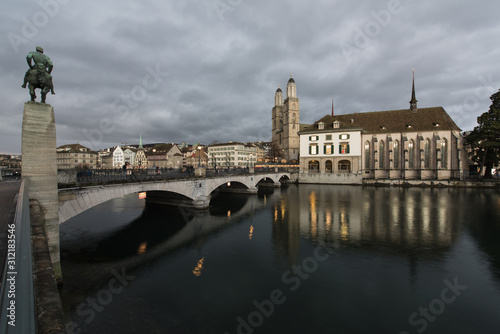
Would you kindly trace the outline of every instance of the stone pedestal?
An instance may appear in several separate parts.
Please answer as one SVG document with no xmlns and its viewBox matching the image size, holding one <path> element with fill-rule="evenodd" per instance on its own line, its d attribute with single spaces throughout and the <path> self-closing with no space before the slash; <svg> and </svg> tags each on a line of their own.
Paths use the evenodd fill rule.
<svg viewBox="0 0 500 334">
<path fill-rule="evenodd" d="M 30 200 L 37 200 L 42 210 L 44 225 L 55 275 L 58 281 L 62 278 L 59 247 L 59 227 L 58 204 L 57 173 L 56 134 L 54 110 L 49 104 L 45 104 L 33 102 L 27 102 L 24 106 L 22 133 L 22 176 L 29 179 L 29 196 Z"/>
</svg>

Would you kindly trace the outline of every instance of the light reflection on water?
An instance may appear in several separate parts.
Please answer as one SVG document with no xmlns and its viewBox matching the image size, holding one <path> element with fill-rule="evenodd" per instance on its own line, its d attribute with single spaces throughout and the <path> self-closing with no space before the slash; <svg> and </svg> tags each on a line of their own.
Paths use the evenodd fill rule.
<svg viewBox="0 0 500 334">
<path fill-rule="evenodd" d="M 270 292 L 279 288 L 287 299 L 254 333 L 292 333 L 313 332 L 359 333 L 372 332 L 385 333 L 407 331 L 415 334 L 420 327 L 410 325 L 408 318 L 415 311 L 439 297 L 445 279 L 452 280 L 456 277 L 469 288 L 435 321 L 429 324 L 426 333 L 461 332 L 497 333 L 490 329 L 500 324 L 494 315 L 500 307 L 500 226 L 499 193 L 493 190 L 374 188 L 339 186 L 300 185 L 253 196 L 221 195 L 213 201 L 210 214 L 188 213 L 173 209 L 146 206 L 136 198 L 128 197 L 114 200 L 74 218 L 61 227 L 62 259 L 65 284 L 61 292 L 67 319 L 76 322 L 83 333 L 106 332 L 135 333 L 237 333 L 238 317 L 244 319 L 255 310 L 254 302 L 270 298 Z M 108 282 L 112 268 L 124 268 L 137 278 L 89 322 L 77 310 L 87 298 L 95 296 Z M 333 255 L 311 272 L 295 292 L 282 278 L 283 274 L 311 257 L 318 244 L 335 251 Z M 81 232 L 84 239 L 76 239 Z"/>
</svg>

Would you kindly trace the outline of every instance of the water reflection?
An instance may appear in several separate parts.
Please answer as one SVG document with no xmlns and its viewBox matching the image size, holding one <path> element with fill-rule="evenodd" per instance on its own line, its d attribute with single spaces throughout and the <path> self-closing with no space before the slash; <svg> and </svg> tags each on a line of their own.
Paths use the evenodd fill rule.
<svg viewBox="0 0 500 334">
<path fill-rule="evenodd" d="M 415 253 L 420 257 L 437 252 L 445 252 L 459 237 L 459 220 L 462 210 L 453 205 L 453 191 L 425 189 L 342 187 L 321 187 L 310 185 L 302 185 L 298 187 L 290 187 L 287 191 L 287 197 L 275 205 L 273 212 L 273 238 L 280 257 L 286 254 L 290 263 L 295 263 L 297 251 L 301 237 L 308 239 L 315 243 L 319 240 L 334 247 L 360 247 L 398 254 Z M 287 219 L 287 226 L 275 224 Z"/>
</svg>

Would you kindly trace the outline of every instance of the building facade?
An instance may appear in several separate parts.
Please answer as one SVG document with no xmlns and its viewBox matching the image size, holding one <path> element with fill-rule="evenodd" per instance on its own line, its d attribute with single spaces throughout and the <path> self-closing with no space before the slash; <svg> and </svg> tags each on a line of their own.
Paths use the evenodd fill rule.
<svg viewBox="0 0 500 334">
<path fill-rule="evenodd" d="M 93 151 L 85 146 L 78 144 L 61 145 L 57 149 L 57 169 L 69 169 L 80 168 L 93 169 L 97 168 L 98 156 L 97 152 Z"/>
<path fill-rule="evenodd" d="M 125 160 L 124 153 L 121 147 L 119 146 L 117 146 L 113 151 L 112 155 L 113 159 L 113 168 L 122 168 L 125 163 Z"/>
<path fill-rule="evenodd" d="M 319 121 L 316 125 L 304 131 L 300 132 L 300 170 L 310 173 L 359 173 L 361 169 L 361 144 L 362 140 L 361 129 L 352 127 L 348 124 L 337 122 L 332 122 L 327 124 L 323 121 Z"/>
<path fill-rule="evenodd" d="M 176 144 L 163 144 L 159 145 L 155 145 L 153 149 L 148 152 L 147 156 L 147 160 L 148 168 L 157 168 L 155 167 L 163 168 L 180 169 L 182 166 L 183 158 L 182 154 L 180 150 Z"/>
<path fill-rule="evenodd" d="M 251 144 L 247 144 L 235 142 L 231 142 L 227 143 L 221 143 L 208 146 L 208 167 L 213 168 L 238 168 L 254 167 L 257 162 L 257 147 Z"/>
<path fill-rule="evenodd" d="M 467 158 L 460 129 L 442 107 L 418 108 L 415 96 L 415 87 L 413 81 L 412 94 L 409 109 L 369 112 L 338 115 L 327 115 L 308 128 L 300 132 L 301 154 L 300 170 L 302 174 L 323 173 L 350 173 L 361 175 L 363 179 L 441 180 L 463 180 L 467 175 Z"/>
</svg>

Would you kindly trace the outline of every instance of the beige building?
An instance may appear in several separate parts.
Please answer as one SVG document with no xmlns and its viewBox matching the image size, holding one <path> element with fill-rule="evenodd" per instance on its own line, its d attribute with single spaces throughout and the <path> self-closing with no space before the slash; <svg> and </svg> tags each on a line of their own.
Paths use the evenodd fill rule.
<svg viewBox="0 0 500 334">
<path fill-rule="evenodd" d="M 233 168 L 238 167 L 242 168 L 249 167 L 254 167 L 257 161 L 257 147 L 251 144 L 247 144 L 235 142 L 231 142 L 227 143 L 223 143 L 211 145 L 208 148 L 208 167 L 212 168 L 216 167 L 227 168 Z"/>
<path fill-rule="evenodd" d="M 147 160 L 148 168 L 156 168 L 154 167 L 163 168 L 167 168 L 180 169 L 182 166 L 183 158 L 182 154 L 180 150 L 176 144 L 161 144 L 157 145 L 147 153 Z"/>
<path fill-rule="evenodd" d="M 71 144 L 67 145 L 63 145 L 57 148 L 57 169 L 65 169 L 84 168 L 93 169 L 97 168 L 98 155 L 97 152 L 93 151 L 86 147 L 82 145 L 78 144 Z"/>
</svg>

